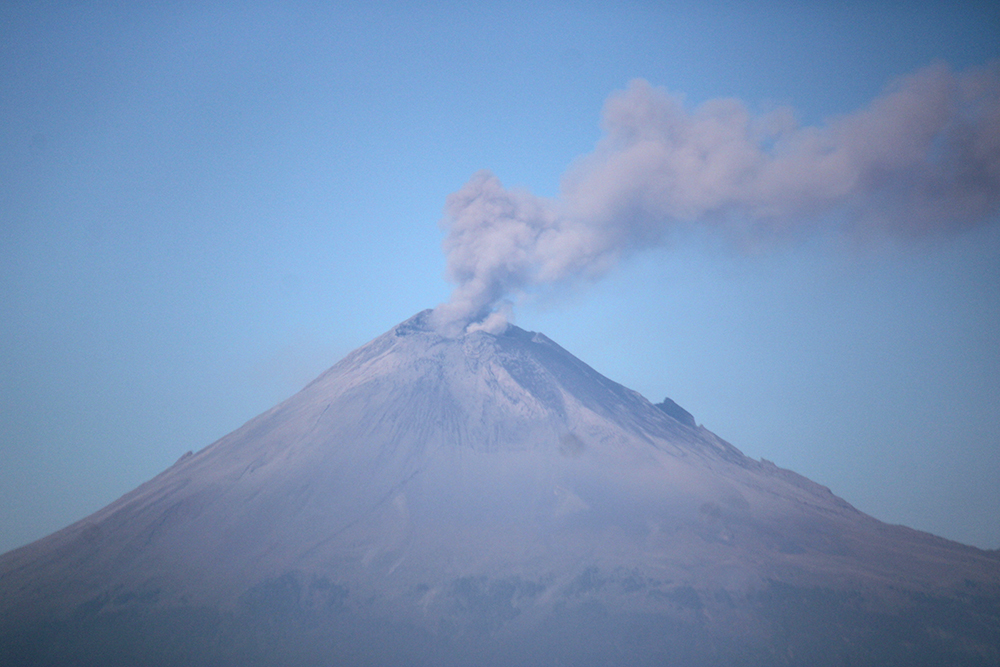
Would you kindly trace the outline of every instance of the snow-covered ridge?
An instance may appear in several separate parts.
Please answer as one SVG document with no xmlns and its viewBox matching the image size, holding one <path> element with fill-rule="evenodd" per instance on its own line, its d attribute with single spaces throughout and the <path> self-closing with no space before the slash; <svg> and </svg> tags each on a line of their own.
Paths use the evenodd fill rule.
<svg viewBox="0 0 1000 667">
<path fill-rule="evenodd" d="M 970 581 L 993 596 L 1000 585 L 996 556 L 869 518 L 817 483 L 767 462 L 753 461 L 703 427 L 678 406 L 657 407 L 637 393 L 603 376 L 542 334 L 510 326 L 498 334 L 482 330 L 446 336 L 434 329 L 426 310 L 352 352 L 298 393 L 78 523 L 0 558 L 0 618 L 37 619 L 43 628 L 92 608 L 102 613 L 144 613 L 137 604 L 170 610 L 209 608 L 239 615 L 246 602 L 298 590 L 296 599 L 275 601 L 308 618 L 315 595 L 335 607 L 349 644 L 370 619 L 423 628 L 433 636 L 449 637 L 452 617 L 474 610 L 470 624 L 486 620 L 517 638 L 557 621 L 567 608 L 586 613 L 595 602 L 626 626 L 637 610 L 669 625 L 693 620 L 693 627 L 729 634 L 731 617 L 752 626 L 759 617 L 758 594 L 775 586 L 862 590 L 879 606 L 878 591 L 931 593 L 948 586 L 965 591 Z M 602 630 L 602 645 L 613 643 L 614 632 Z"/>
</svg>

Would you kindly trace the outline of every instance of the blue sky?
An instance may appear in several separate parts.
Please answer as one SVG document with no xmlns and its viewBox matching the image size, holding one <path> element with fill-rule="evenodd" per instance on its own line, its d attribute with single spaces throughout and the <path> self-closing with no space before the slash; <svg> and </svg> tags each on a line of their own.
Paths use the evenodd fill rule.
<svg viewBox="0 0 1000 667">
<path fill-rule="evenodd" d="M 604 100 L 638 78 L 683 96 L 689 108 L 715 98 L 739 98 L 754 114 L 789 105 L 802 125 L 818 125 L 866 106 L 893 81 L 941 61 L 958 73 L 1000 58 L 1000 10 L 988 3 L 434 3 L 140 3 L 4 3 L 0 8 L 0 436 L 0 552 L 38 538 L 88 514 L 288 396 L 350 351 L 410 316 L 449 299 L 440 226 L 446 199 L 481 169 L 541 197 L 558 197 L 562 176 L 598 143 Z M 628 257 L 600 279 L 542 291 L 516 306 L 515 323 L 545 333 L 602 373 L 657 402 L 668 395 L 740 450 L 805 474 L 875 517 L 987 548 L 1000 548 L 1000 222 L 996 212 L 961 232 L 865 241 L 817 231 L 763 247 L 743 248 L 711 235 L 683 234 Z"/>
</svg>

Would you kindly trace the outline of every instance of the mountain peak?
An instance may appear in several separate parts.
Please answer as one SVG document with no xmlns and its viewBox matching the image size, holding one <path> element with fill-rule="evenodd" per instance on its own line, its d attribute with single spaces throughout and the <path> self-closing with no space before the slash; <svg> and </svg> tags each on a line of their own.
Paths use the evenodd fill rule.
<svg viewBox="0 0 1000 667">
<path fill-rule="evenodd" d="M 829 664 L 830 646 L 849 646 L 856 664 L 874 664 L 884 648 L 857 607 L 900 617 L 899 628 L 913 628 L 917 613 L 957 620 L 927 636 L 905 629 L 893 656 L 934 644 L 945 632 L 956 638 L 941 655 L 996 658 L 994 637 L 956 610 L 977 609 L 997 623 L 1000 575 L 995 556 L 867 517 L 816 483 L 773 465 L 750 460 L 668 399 L 657 406 L 593 369 L 545 336 L 509 324 L 502 331 L 466 330 L 449 337 L 438 330 L 428 309 L 355 350 L 295 395 L 82 521 L 0 558 L 0 649 L 4 664 L 112 664 L 122 654 L 150 664 L 186 664 L 196 654 L 207 664 L 621 664 L 785 664 L 784 655 L 812 664 Z M 795 625 L 814 616 L 823 623 Z"/>
</svg>

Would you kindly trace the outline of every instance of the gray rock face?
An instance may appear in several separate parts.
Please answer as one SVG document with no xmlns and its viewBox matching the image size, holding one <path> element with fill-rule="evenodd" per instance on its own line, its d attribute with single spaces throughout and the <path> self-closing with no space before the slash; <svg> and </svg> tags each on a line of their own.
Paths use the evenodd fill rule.
<svg viewBox="0 0 1000 667">
<path fill-rule="evenodd" d="M 291 398 L 75 525 L 0 557 L 0 665 L 557 665 L 838 665 L 997 664 L 1000 656 L 1000 559 L 998 555 L 874 520 L 809 480 L 768 463 L 753 461 L 708 431 L 598 374 L 544 336 L 512 327 L 500 335 L 478 332 L 447 339 L 427 325 L 427 310 L 358 349 Z"/>
<path fill-rule="evenodd" d="M 655 406 L 667 414 L 674 418 L 681 423 L 692 428 L 696 427 L 694 416 L 667 396 L 662 402 Z"/>
</svg>

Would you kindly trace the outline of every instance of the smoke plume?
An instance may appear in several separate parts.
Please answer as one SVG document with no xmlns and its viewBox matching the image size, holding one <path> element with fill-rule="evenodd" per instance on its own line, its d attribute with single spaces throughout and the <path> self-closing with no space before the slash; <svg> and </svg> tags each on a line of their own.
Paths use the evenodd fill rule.
<svg viewBox="0 0 1000 667">
<path fill-rule="evenodd" d="M 896 81 L 866 107 L 814 127 L 799 126 L 792 111 L 784 108 L 753 116 L 738 99 L 713 99 L 689 110 L 681 97 L 638 79 L 606 101 L 603 112 L 604 137 L 563 176 L 559 198 L 545 199 L 523 190 L 505 188 L 491 172 L 479 172 L 448 198 L 444 222 L 448 279 L 456 284 L 450 300 L 437 308 L 434 315 L 442 330 L 483 329 L 496 331 L 505 327 L 513 303 L 524 294 L 555 283 L 602 276 L 628 254 L 664 243 L 672 230 L 682 225 L 712 228 L 741 244 L 787 238 L 820 226 L 858 235 L 887 234 L 910 236 L 952 232 L 990 220 L 1000 207 L 1000 63 L 958 73 L 939 63 Z"/>
</svg>

